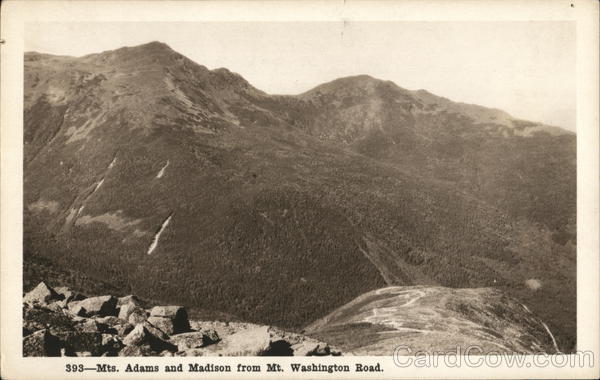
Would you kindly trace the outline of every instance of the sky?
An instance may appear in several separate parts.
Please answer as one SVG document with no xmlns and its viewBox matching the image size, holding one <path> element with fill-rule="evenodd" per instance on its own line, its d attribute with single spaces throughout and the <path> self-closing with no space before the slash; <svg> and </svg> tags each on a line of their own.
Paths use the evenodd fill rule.
<svg viewBox="0 0 600 380">
<path fill-rule="evenodd" d="M 576 51 L 574 22 L 528 22 L 524 21 L 482 22 L 411 22 L 205 22 L 101 23 L 45 23 L 27 24 L 25 34 L 25 50 L 56 54 L 77 56 L 155 41 L 162 41 L 178 52 L 210 69 L 225 67 L 241 75 L 256 87 L 270 94 L 297 94 L 339 77 L 363 74 L 394 82 L 401 87 L 413 90 L 424 89 L 452 100 L 503 109 L 515 117 L 558 126 L 575 131 L 576 89 Z"/>
</svg>

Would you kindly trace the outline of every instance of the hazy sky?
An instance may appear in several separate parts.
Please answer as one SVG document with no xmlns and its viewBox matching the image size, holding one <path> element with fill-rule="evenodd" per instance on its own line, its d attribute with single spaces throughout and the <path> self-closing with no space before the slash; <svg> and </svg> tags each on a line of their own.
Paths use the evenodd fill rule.
<svg viewBox="0 0 600 380">
<path fill-rule="evenodd" d="M 423 89 L 454 100 L 503 109 L 516 117 L 560 126 L 575 131 L 576 79 L 575 23 L 569 22 L 299 22 L 288 23 L 266 22 L 226 22 L 160 23 L 44 23 L 27 25 L 25 50 L 78 56 L 157 40 L 167 43 L 175 50 L 210 69 L 224 67 L 240 74 L 256 87 L 271 94 L 295 94 L 303 92 L 317 85 L 343 76 L 366 74 L 393 82 L 407 89 Z"/>
</svg>

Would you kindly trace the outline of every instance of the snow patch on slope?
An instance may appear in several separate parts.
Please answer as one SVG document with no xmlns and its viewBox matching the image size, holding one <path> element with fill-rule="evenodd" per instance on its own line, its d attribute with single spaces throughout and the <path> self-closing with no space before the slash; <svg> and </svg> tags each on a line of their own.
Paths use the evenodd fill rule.
<svg viewBox="0 0 600 380">
<path fill-rule="evenodd" d="M 557 353 L 560 353 L 560 351 L 557 345 L 555 338 L 549 328 L 546 324 L 547 323 L 542 322 L 541 323 L 547 332 L 550 336 L 552 340 L 553 344 L 554 347 Z"/>
<path fill-rule="evenodd" d="M 95 223 L 100 223 L 105 225 L 109 228 L 116 231 L 122 231 L 128 228 L 128 227 L 132 227 L 142 222 L 142 219 L 133 219 L 125 217 L 122 210 L 119 210 L 113 213 L 107 213 L 100 215 L 94 216 L 86 215 L 80 218 L 76 221 L 76 225 Z"/>
<path fill-rule="evenodd" d="M 157 179 L 162 178 L 164 174 L 166 169 L 169 165 L 169 160 L 167 160 L 166 164 L 162 167 L 156 176 Z"/>
<path fill-rule="evenodd" d="M 160 236 L 170 222 L 173 214 L 170 214 L 165 220 L 158 231 L 155 235 L 151 244 L 148 249 L 147 254 L 150 255 L 157 247 L 159 240 Z"/>
<path fill-rule="evenodd" d="M 78 210 L 75 216 L 75 218 L 78 218 L 82 211 L 84 210 L 85 206 L 83 205 L 81 205 Z"/>
<path fill-rule="evenodd" d="M 54 201 L 48 201 L 43 199 L 39 199 L 39 200 L 33 203 L 29 204 L 28 209 L 28 210 L 37 212 L 46 211 L 51 212 L 49 213 L 54 213 L 58 210 L 59 204 L 58 202 Z"/>
<path fill-rule="evenodd" d="M 116 155 L 110 163 L 107 169 L 109 169 L 113 168 L 117 160 L 117 159 Z"/>
<path fill-rule="evenodd" d="M 96 185 L 94 189 L 90 195 L 89 196 L 93 195 L 102 185 L 103 184 L 105 179 L 103 177 Z"/>
</svg>

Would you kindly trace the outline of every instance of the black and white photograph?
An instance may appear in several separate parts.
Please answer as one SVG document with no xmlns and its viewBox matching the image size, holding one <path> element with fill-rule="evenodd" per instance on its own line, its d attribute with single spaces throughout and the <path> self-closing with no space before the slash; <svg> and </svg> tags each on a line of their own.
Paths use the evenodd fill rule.
<svg viewBox="0 0 600 380">
<path fill-rule="evenodd" d="M 78 372 L 78 360 L 141 357 L 195 359 L 196 372 L 231 371 L 232 376 L 258 370 L 230 360 L 229 369 L 211 369 L 211 357 L 327 357 L 327 362 L 287 362 L 275 371 L 323 376 L 348 357 L 370 357 L 376 361 L 348 366 L 353 375 L 392 376 L 377 360 L 386 357 L 397 366 L 415 356 L 454 354 L 459 356 L 516 355 L 573 356 L 585 349 L 579 342 L 578 298 L 591 296 L 578 285 L 580 222 L 578 218 L 578 161 L 580 132 L 599 127 L 578 124 L 578 25 L 576 20 L 314 20 L 82 21 L 72 19 L 23 22 L 20 91 L 22 102 L 20 230 L 22 274 L 19 278 L 22 333 L 17 351 L 22 357 L 66 357 L 66 372 Z M 158 362 L 126 362 L 119 373 L 168 371 Z M 184 371 L 195 372 L 190 360 L 183 365 Z M 598 251 L 587 251 L 593 261 L 597 265 Z"/>
</svg>

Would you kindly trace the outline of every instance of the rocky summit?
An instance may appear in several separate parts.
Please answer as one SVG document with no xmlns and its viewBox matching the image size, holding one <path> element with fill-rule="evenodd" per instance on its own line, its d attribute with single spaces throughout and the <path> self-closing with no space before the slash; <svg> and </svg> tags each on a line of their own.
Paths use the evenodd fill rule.
<svg viewBox="0 0 600 380">
<path fill-rule="evenodd" d="M 157 306 L 147 309 L 142 308 L 143 303 L 131 295 L 117 298 L 110 295 L 97 297 L 84 297 L 64 287 L 54 290 L 43 282 L 25 295 L 23 303 L 23 356 L 314 356 L 341 355 L 340 351 L 327 344 L 301 334 L 289 332 L 270 326 L 245 323 L 189 320 L 185 308 L 180 306 Z"/>
<path fill-rule="evenodd" d="M 437 286 L 449 288 L 495 288 L 523 303 L 547 323 L 562 351 L 574 350 L 576 339 L 576 135 L 561 128 L 515 118 L 500 110 L 456 102 L 423 90 L 410 90 L 386 80 L 363 75 L 334 79 L 299 95 L 270 95 L 252 86 L 245 78 L 224 68 L 210 69 L 157 42 L 75 57 L 27 52 L 24 57 L 24 288 L 30 292 L 41 280 L 75 288 L 80 278 L 88 277 L 86 292 L 102 298 L 68 301 L 70 310 L 80 318 L 110 317 L 115 307 L 130 324 L 146 321 L 167 334 L 178 334 L 187 329 L 182 311 L 167 309 L 150 312 L 134 304 L 120 305 L 105 294 L 134 294 L 157 305 L 174 304 L 235 317 L 239 320 L 298 331 L 367 292 L 390 286 Z M 55 297 L 46 289 L 38 289 L 43 298 Z"/>
</svg>

